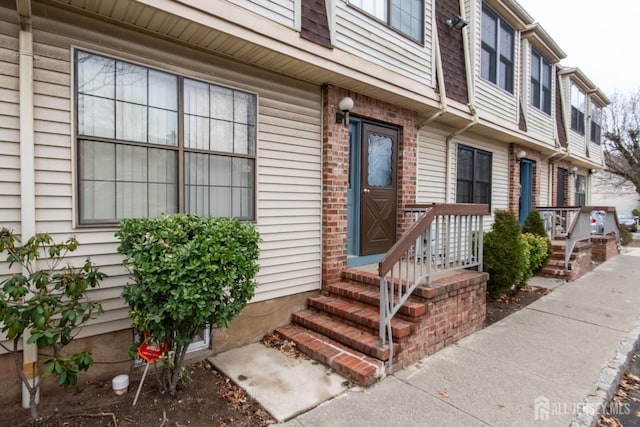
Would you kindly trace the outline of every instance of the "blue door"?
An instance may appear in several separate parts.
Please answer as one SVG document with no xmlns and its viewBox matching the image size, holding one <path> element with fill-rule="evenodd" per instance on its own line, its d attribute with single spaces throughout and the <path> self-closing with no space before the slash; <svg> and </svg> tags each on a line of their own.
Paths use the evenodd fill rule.
<svg viewBox="0 0 640 427">
<path fill-rule="evenodd" d="M 534 163 L 531 161 L 523 158 L 520 162 L 520 187 L 519 210 L 519 221 L 521 226 L 523 226 L 529 213 L 533 208 L 533 167 Z"/>
</svg>

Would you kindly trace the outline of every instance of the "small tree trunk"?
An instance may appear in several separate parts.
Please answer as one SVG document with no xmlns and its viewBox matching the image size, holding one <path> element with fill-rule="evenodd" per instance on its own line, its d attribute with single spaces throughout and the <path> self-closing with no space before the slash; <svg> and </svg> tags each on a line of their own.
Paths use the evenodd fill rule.
<svg viewBox="0 0 640 427">
<path fill-rule="evenodd" d="M 177 348 L 177 353 L 175 356 L 174 362 L 173 369 L 171 373 L 171 380 L 170 384 L 169 393 L 172 397 L 176 396 L 177 389 L 177 385 L 179 380 L 182 367 L 188 346 L 189 345 L 185 345 Z"/>
<path fill-rule="evenodd" d="M 22 382 L 25 386 L 29 393 L 29 398 L 30 412 L 33 420 L 35 421 L 38 417 L 36 398 L 40 383 L 40 381 L 34 382 L 29 381 L 24 374 L 22 364 L 19 356 L 18 345 L 21 338 L 21 334 L 14 339 L 13 344 L 13 348 L 14 360 L 16 365 L 16 369 L 20 378 Z"/>
</svg>

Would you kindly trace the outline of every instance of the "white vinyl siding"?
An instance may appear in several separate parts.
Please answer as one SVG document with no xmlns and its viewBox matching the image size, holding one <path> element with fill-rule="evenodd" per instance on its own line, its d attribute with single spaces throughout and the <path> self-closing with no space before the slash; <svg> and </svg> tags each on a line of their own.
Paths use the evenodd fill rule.
<svg viewBox="0 0 640 427">
<path fill-rule="evenodd" d="M 0 118 L 0 163 L 0 226 L 13 229 L 15 233 L 20 233 L 20 164 L 19 125 L 19 94 L 18 90 L 19 82 L 18 78 L 19 70 L 18 39 L 6 34 L 17 34 L 19 29 L 16 24 L 5 21 L 0 16 L 0 25 L 5 29 L 0 36 Z"/>
<path fill-rule="evenodd" d="M 280 24 L 291 28 L 295 28 L 295 11 L 297 0 L 229 0 L 229 2 L 246 9 L 256 14 L 260 15 Z M 183 3 L 189 4 L 191 1 L 183 1 Z"/>
<path fill-rule="evenodd" d="M 519 95 L 520 81 L 520 55 L 521 43 L 517 42 L 519 35 L 518 31 L 514 32 L 514 43 L 513 66 L 514 79 L 513 86 L 514 93 L 510 93 L 500 88 L 491 82 L 484 80 L 481 76 L 481 59 L 482 51 L 481 47 L 482 15 L 482 7 L 480 2 L 474 1 L 474 7 L 471 9 L 475 11 L 474 17 L 476 25 L 472 26 L 473 34 L 472 40 L 473 44 L 472 48 L 473 56 L 477 108 L 481 113 L 485 111 L 494 115 L 504 120 L 513 125 L 518 123 L 518 107 L 517 100 Z"/>
<path fill-rule="evenodd" d="M 335 47 L 351 53 L 364 60 L 363 64 L 370 63 L 377 65 L 425 85 L 432 86 L 431 41 L 432 22 L 430 18 L 433 7 L 431 0 L 425 0 L 424 5 L 426 12 L 424 25 L 425 29 L 424 44 L 420 44 L 406 37 L 358 9 L 342 1 L 335 1 L 336 13 L 336 38 Z"/>
<path fill-rule="evenodd" d="M 128 280 L 127 273 L 121 264 L 122 258 L 116 251 L 118 243 L 114 236 L 115 228 L 76 228 L 74 218 L 77 213 L 75 177 L 75 153 L 72 130 L 72 46 L 82 45 L 82 49 L 129 61 L 138 61 L 144 65 L 257 94 L 258 110 L 256 223 L 262 237 L 260 262 L 261 268 L 257 278 L 259 285 L 253 302 L 319 289 L 321 280 L 321 92 L 319 87 L 283 78 L 275 79 L 270 75 L 257 70 L 234 65 L 224 60 L 182 50 L 184 57 L 167 53 L 179 51 L 167 44 L 164 49 L 153 51 L 141 43 L 134 43 L 136 35 L 123 33 L 122 40 L 109 39 L 106 48 L 81 41 L 91 39 L 91 35 L 70 37 L 41 30 L 35 34 L 34 46 L 35 60 L 36 198 L 36 228 L 38 232 L 50 232 L 57 241 L 75 234 L 80 244 L 70 261 L 77 264 L 88 256 L 110 276 L 91 296 L 101 299 L 106 312 L 82 332 L 83 336 L 107 332 L 129 327 L 128 308 L 120 297 L 121 288 Z M 6 171 L 0 163 L 0 177 L 12 177 L 13 185 L 2 186 L 2 190 L 13 188 L 16 193 L 12 202 L 19 209 L 18 161 L 16 156 L 14 164 Z M 17 129 L 0 142 L 7 145 L 7 150 L 3 150 L 2 162 L 8 162 L 12 157 L 4 154 L 17 152 Z M 17 103 L 17 95 L 10 91 L 4 101 L 13 99 L 12 104 Z M 70 32 L 86 32 L 80 27 L 68 27 Z M 1 127 L 13 122 L 3 119 Z M 15 211 L 15 221 L 19 221 L 19 211 Z M 182 68 L 165 64 L 181 64 Z M 3 212 L 3 220 L 11 216 Z M 16 77 L 12 86 L 18 88 Z M 17 128 L 17 118 L 11 128 Z"/>
<path fill-rule="evenodd" d="M 554 204 L 551 202 L 551 198 L 552 190 L 549 184 L 549 166 L 548 162 L 544 162 L 538 161 L 535 165 L 537 169 L 537 173 L 540 179 L 540 183 L 539 187 L 540 191 L 538 202 L 538 206 L 550 206 Z"/>
<path fill-rule="evenodd" d="M 416 203 L 446 203 L 446 190 L 445 186 L 446 178 L 446 144 L 445 139 L 446 135 L 425 127 L 421 129 L 418 136 L 417 159 L 417 186 Z"/>
</svg>

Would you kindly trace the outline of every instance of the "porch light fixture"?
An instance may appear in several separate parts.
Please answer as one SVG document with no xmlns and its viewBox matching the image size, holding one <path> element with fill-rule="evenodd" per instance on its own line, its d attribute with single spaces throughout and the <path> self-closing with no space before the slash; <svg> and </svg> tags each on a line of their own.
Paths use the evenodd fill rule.
<svg viewBox="0 0 640 427">
<path fill-rule="evenodd" d="M 594 173 L 598 172 L 598 170 L 594 168 L 589 170 L 589 174 L 596 174 Z"/>
<path fill-rule="evenodd" d="M 352 98 L 348 97 L 343 97 L 339 102 L 338 106 L 341 112 L 336 112 L 336 123 L 343 123 L 346 127 L 349 123 L 349 112 L 354 108 L 354 102 Z"/>
<path fill-rule="evenodd" d="M 526 151 L 522 150 L 521 150 L 516 153 L 516 161 L 519 163 L 527 155 Z"/>
<path fill-rule="evenodd" d="M 445 21 L 446 25 L 450 28 L 452 28 L 460 31 L 461 30 L 468 25 L 468 22 L 464 20 L 461 16 L 458 15 L 452 19 L 449 19 Z"/>
<path fill-rule="evenodd" d="M 570 169 L 570 174 L 574 176 L 575 176 L 578 170 L 577 166 L 575 166 Z"/>
</svg>

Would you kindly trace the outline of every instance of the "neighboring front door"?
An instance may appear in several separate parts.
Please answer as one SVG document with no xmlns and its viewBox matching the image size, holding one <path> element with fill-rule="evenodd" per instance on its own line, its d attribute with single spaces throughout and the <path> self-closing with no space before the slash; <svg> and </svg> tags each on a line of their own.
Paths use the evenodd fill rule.
<svg viewBox="0 0 640 427">
<path fill-rule="evenodd" d="M 556 207 L 563 207 L 567 205 L 566 195 L 567 173 L 567 169 L 561 168 L 557 168 L 557 196 Z"/>
<path fill-rule="evenodd" d="M 360 204 L 360 255 L 382 254 L 392 247 L 396 240 L 397 198 L 397 162 L 398 130 L 370 123 L 363 122 L 361 133 Z"/>
<path fill-rule="evenodd" d="M 520 162 L 520 187 L 519 210 L 519 221 L 521 226 L 523 226 L 529 213 L 533 208 L 533 162 L 529 160 L 523 159 Z"/>
</svg>

